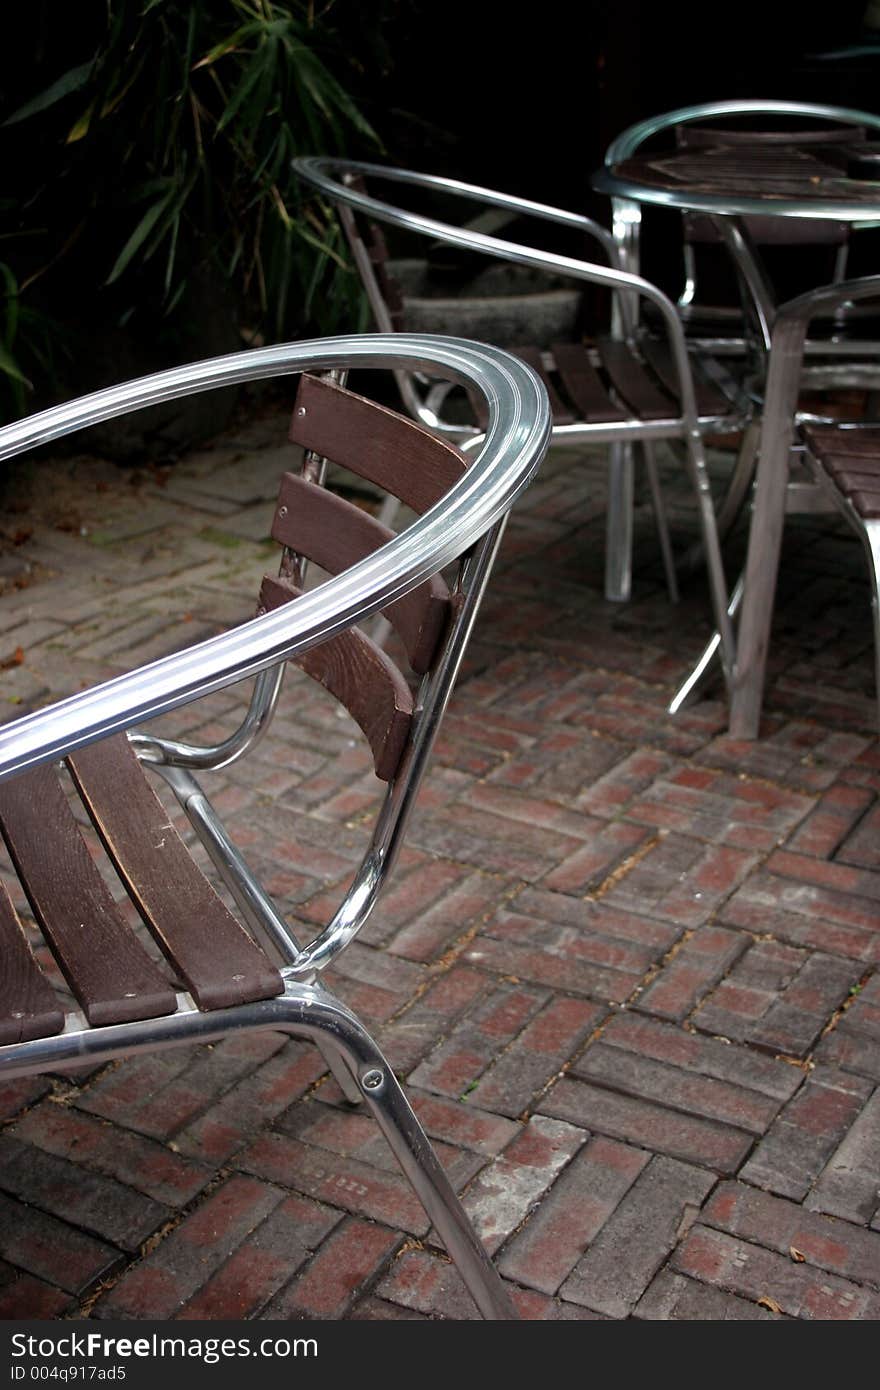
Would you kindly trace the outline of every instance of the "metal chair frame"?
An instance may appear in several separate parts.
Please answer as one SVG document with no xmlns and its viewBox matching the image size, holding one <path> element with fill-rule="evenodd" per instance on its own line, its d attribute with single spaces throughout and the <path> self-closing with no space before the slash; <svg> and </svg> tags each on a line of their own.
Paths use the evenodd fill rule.
<svg viewBox="0 0 880 1390">
<path fill-rule="evenodd" d="M 656 308 L 670 350 L 680 399 L 680 413 L 664 419 L 589 423 L 553 424 L 553 444 L 610 443 L 606 532 L 606 598 L 628 600 L 631 590 L 634 471 L 633 444 L 643 446 L 670 590 L 677 597 L 675 574 L 652 447 L 660 439 L 682 442 L 696 498 L 714 611 L 727 670 L 732 669 L 733 637 L 727 613 L 728 596 L 702 436 L 745 431 L 739 475 L 750 476 L 756 439 L 749 402 L 742 395 L 732 403 L 729 415 L 698 415 L 687 343 L 675 306 L 659 288 L 635 274 L 621 269 L 612 234 L 588 217 L 455 180 L 368 163 L 310 156 L 293 161 L 298 175 L 336 205 L 379 327 L 393 329 L 391 316 L 356 224 L 355 213 L 469 251 L 612 290 L 615 309 L 612 327 L 616 335 L 631 340 L 637 327 L 632 303 L 643 297 Z M 357 186 L 363 180 L 382 180 L 459 197 L 577 229 L 597 240 L 610 264 L 606 266 L 545 251 L 427 217 L 370 195 Z M 413 416 L 430 428 L 457 438 L 467 450 L 480 440 L 480 429 L 443 420 L 439 413 L 444 393 L 420 394 L 412 374 L 400 373 L 397 379 L 403 401 Z"/>
<path fill-rule="evenodd" d="M 473 624 L 510 507 L 531 479 L 550 440 L 549 410 L 543 386 L 527 366 L 499 349 L 434 335 L 350 336 L 270 347 L 177 368 L 81 398 L 0 430 L 0 460 L 115 416 L 202 390 L 304 371 L 328 373 L 336 380 L 349 369 L 379 368 L 439 375 L 481 393 L 489 412 L 489 428 L 467 471 L 440 501 L 379 550 L 296 600 L 218 636 L 17 720 L 0 729 L 0 781 L 255 675 L 248 713 L 235 733 L 214 747 L 199 747 L 139 730 L 128 735 L 139 759 L 153 765 L 173 789 L 252 932 L 282 959 L 283 994 L 260 1002 L 208 1011 L 198 1009 L 190 993 L 177 993 L 175 1013 L 146 1020 L 91 1028 L 80 1011 L 71 1009 L 59 1034 L 0 1047 L 0 1077 L 66 1069 L 152 1049 L 214 1040 L 245 1029 L 272 1028 L 315 1042 L 325 1055 L 350 1100 L 364 1099 L 456 1264 L 480 1312 L 487 1318 L 515 1318 L 513 1306 L 385 1058 L 363 1024 L 317 980 L 320 971 L 343 949 L 366 921 L 397 854 L 416 793 Z M 389 787 L 363 860 L 331 924 L 310 943 L 302 947 L 251 872 L 194 778 L 193 769 L 224 768 L 252 747 L 265 732 L 276 704 L 285 663 L 400 598 L 455 559 L 459 561 L 453 616 L 440 657 L 422 683 L 409 744 Z"/>
</svg>

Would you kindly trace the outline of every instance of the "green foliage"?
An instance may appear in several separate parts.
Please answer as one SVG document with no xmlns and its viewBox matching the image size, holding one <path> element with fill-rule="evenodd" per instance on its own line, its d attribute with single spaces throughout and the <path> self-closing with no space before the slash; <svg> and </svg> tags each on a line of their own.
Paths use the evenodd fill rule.
<svg viewBox="0 0 880 1390">
<path fill-rule="evenodd" d="M 47 313 L 72 322 L 84 310 L 127 324 L 175 313 L 196 273 L 230 289 L 240 314 L 259 339 L 274 340 L 306 331 L 327 332 L 364 322 L 356 279 L 349 269 L 331 210 L 301 190 L 289 169 L 294 155 L 309 152 L 375 152 L 381 145 L 350 92 L 364 81 L 350 54 L 379 66 L 387 58 L 365 27 L 351 44 L 332 0 L 319 9 L 307 0 L 91 0 L 71 7 L 68 67 L 59 62 L 59 40 L 42 43 L 31 84 L 0 125 L 19 214 L 16 225 L 7 216 L 0 284 L 0 370 L 13 410 L 23 409 L 29 387 L 25 361 L 39 373 L 52 367 L 43 342 Z M 58 4 L 43 0 L 43 36 L 58 17 Z M 395 0 L 376 0 L 371 17 L 375 26 Z M 347 26 L 364 24 L 342 0 Z M 26 295 L 43 304 L 43 317 L 23 304 Z"/>
</svg>

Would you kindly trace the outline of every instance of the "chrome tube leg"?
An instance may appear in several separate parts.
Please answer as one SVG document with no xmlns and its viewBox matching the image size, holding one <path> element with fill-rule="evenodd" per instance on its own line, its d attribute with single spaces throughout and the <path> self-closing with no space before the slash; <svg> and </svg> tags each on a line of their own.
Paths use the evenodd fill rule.
<svg viewBox="0 0 880 1390">
<path fill-rule="evenodd" d="M 340 1007 L 332 1022 L 334 1042 L 357 1078 L 359 1087 L 402 1170 L 412 1186 L 437 1231 L 483 1318 L 495 1320 L 515 1320 L 519 1318 L 507 1291 L 466 1214 L 388 1062 L 358 1021 Z"/>
<path fill-rule="evenodd" d="M 875 689 L 878 708 L 878 728 L 880 728 L 880 525 L 869 521 L 865 526 L 865 544 L 868 552 L 871 575 L 871 602 L 874 636 Z"/>
<path fill-rule="evenodd" d="M 719 649 L 726 682 L 730 684 L 734 668 L 734 646 L 733 631 L 728 608 L 727 586 L 716 525 L 715 515 L 702 441 L 697 432 L 687 438 L 688 456 L 697 501 L 705 551 L 709 584 L 717 631 L 719 635 Z"/>
<path fill-rule="evenodd" d="M 720 637 L 717 631 L 713 635 L 686 679 L 678 689 L 668 707 L 669 714 L 675 714 L 695 700 L 709 681 L 714 665 L 714 661 L 720 650 Z M 728 607 L 728 614 L 732 619 L 735 615 L 742 601 L 743 589 L 743 577 L 741 574 L 732 593 Z"/>
<path fill-rule="evenodd" d="M 360 1106 L 363 1101 L 363 1095 L 356 1074 L 352 1072 L 344 1057 L 339 1050 L 324 1038 L 316 1043 L 334 1078 L 342 1091 L 346 1101 L 353 1106 Z"/>
<path fill-rule="evenodd" d="M 669 596 L 672 603 L 677 603 L 680 597 L 665 505 L 660 484 L 653 441 L 643 441 L 641 445 L 649 484 Z"/>
<path fill-rule="evenodd" d="M 745 429 L 735 465 L 726 493 L 718 512 L 716 525 L 719 538 L 723 540 L 737 520 L 753 479 L 760 435 L 760 420 L 754 420 Z"/>
<path fill-rule="evenodd" d="M 735 465 L 723 499 L 717 512 L 716 529 L 720 542 L 724 539 L 735 523 L 741 511 L 753 481 L 760 433 L 760 420 L 751 422 L 745 429 Z M 679 570 L 689 572 L 704 564 L 705 548 L 702 538 L 689 547 L 679 563 Z"/>
<path fill-rule="evenodd" d="M 614 602 L 628 601 L 631 593 L 634 473 L 633 446 L 627 442 L 615 442 L 610 445 L 608 471 L 608 496 L 606 522 L 605 598 Z"/>
</svg>

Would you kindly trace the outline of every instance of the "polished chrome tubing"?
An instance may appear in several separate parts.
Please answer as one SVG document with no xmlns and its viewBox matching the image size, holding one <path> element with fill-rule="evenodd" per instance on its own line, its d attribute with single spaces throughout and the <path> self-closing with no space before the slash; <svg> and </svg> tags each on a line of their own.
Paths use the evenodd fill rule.
<svg viewBox="0 0 880 1390">
<path fill-rule="evenodd" d="M 446 705 L 456 678 L 506 524 L 506 516 L 495 525 L 474 554 L 465 561 L 463 583 L 464 597 L 455 618 L 455 626 L 436 671 L 425 681 L 418 697 L 421 709 L 414 740 L 379 812 L 368 851 L 343 901 L 328 927 L 302 952 L 291 973 L 304 974 L 324 968 L 360 930 L 374 906 L 386 876 L 397 857 L 425 764 L 429 759 Z"/>
<path fill-rule="evenodd" d="M 304 180 L 335 201 L 340 185 L 326 175 L 329 170 L 344 177 L 353 175 L 385 180 L 458 196 L 519 214 L 553 222 L 587 233 L 601 243 L 612 266 L 617 266 L 617 246 L 610 231 L 588 216 L 454 179 L 374 163 L 304 155 L 293 160 L 293 168 Z M 385 203 L 386 211 L 396 213 L 395 224 L 419 232 L 432 220 Z M 344 200 L 351 206 L 371 214 L 382 201 L 349 188 L 350 197 Z M 482 239 L 484 234 L 460 228 L 464 236 Z"/>
<path fill-rule="evenodd" d="M 329 1045 L 348 1067 L 400 1166 L 453 1259 L 480 1313 L 487 1319 L 517 1319 L 517 1315 L 504 1286 L 473 1229 L 391 1067 L 356 1017 L 320 988 L 288 982 L 282 997 L 222 1010 L 215 1021 L 210 1012 L 200 1012 L 182 995 L 177 1013 L 156 1019 L 91 1029 L 81 1027 L 78 1015 L 71 1015 L 65 1033 L 28 1043 L 24 1060 L 20 1044 L 0 1048 L 0 1075 L 23 1075 L 62 1070 L 81 1065 L 184 1044 L 215 1041 L 254 1028 L 274 1029 L 307 1039 L 323 1050 Z"/>
<path fill-rule="evenodd" d="M 635 274 L 544 251 L 427 218 L 361 192 L 344 181 L 352 175 L 380 178 L 424 188 L 444 188 L 454 191 L 472 187 L 412 171 L 326 157 L 307 157 L 294 160 L 294 168 L 301 177 L 335 203 L 348 206 L 378 220 L 502 260 L 546 270 L 616 291 L 624 311 L 624 323 L 634 318 L 624 305 L 639 295 L 649 300 L 658 310 L 670 348 L 682 412 L 674 426 L 674 435 L 684 438 L 703 534 L 716 624 L 720 632 L 723 663 L 727 678 L 731 678 L 734 656 L 734 638 L 727 610 L 727 588 L 720 546 L 715 530 L 714 511 L 684 330 L 674 304 L 659 288 Z M 522 201 L 479 189 L 502 206 Z M 609 430 L 604 436 L 606 440 L 626 437 L 625 427 L 620 434 Z M 564 442 L 565 427 L 554 431 L 554 443 Z M 638 437 L 646 437 L 640 421 L 631 431 Z M 572 433 L 584 438 L 588 430 L 574 425 Z"/>
<path fill-rule="evenodd" d="M 246 715 L 238 729 L 218 745 L 199 746 L 141 731 L 128 735 L 142 761 L 157 764 L 167 763 L 172 766 L 216 770 L 228 767 L 256 745 L 268 729 L 275 710 L 283 681 L 285 668 L 283 664 L 258 674 Z"/>
<path fill-rule="evenodd" d="M 57 758 L 103 736 L 140 723 L 245 678 L 304 651 L 399 598 L 461 554 L 503 516 L 534 475 L 549 442 L 551 422 L 545 390 L 533 372 L 514 356 L 494 347 L 430 335 L 356 335 L 263 348 L 185 366 L 101 391 L 0 429 L 0 460 L 82 428 L 148 405 L 218 386 L 307 370 L 374 367 L 419 370 L 476 388 L 486 400 L 490 417 L 485 442 L 468 470 L 440 501 L 394 539 L 349 570 L 289 604 L 227 632 L 15 721 L 0 730 L 0 778 Z"/>
</svg>

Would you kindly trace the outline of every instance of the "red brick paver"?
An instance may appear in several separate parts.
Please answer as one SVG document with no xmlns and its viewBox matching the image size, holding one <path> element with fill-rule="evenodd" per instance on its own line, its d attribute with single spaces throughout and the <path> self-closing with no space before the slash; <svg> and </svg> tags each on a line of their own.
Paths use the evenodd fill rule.
<svg viewBox="0 0 880 1390">
<path fill-rule="evenodd" d="M 789 528 L 762 738 L 752 744 L 729 739 L 718 688 L 673 720 L 665 706 L 712 626 L 702 578 L 687 580 L 679 607 L 667 603 L 648 506 L 637 507 L 635 597 L 622 606 L 601 597 L 605 461 L 599 452 L 553 454 L 515 514 L 395 877 L 361 937 L 342 957 L 331 984 L 378 1035 L 525 1319 L 542 1320 L 876 1319 L 880 1314 L 880 782 L 867 585 L 857 542 L 808 517 Z M 0 1088 L 0 1317 L 386 1319 L 473 1318 L 461 1281 L 368 1114 L 350 1108 L 308 1044 L 265 1033 Z M 289 463 L 282 416 L 272 410 L 166 470 L 121 471 L 88 457 L 41 463 L 8 483 L 11 525 L 0 537 L 0 662 L 8 713 L 57 697 L 247 616 L 271 552 L 264 543 L 278 471 Z M 286 686 L 272 731 L 251 759 L 204 780 L 217 807 L 300 935 L 331 913 L 362 850 L 379 794 L 357 732 L 320 691 L 295 674 Z M 192 737 L 220 737 L 235 722 L 239 696 L 227 690 L 173 717 Z M 693 515 L 674 463 L 664 463 L 678 542 L 694 538 Z M 80 534 L 70 530 L 52 483 L 74 492 Z"/>
</svg>

